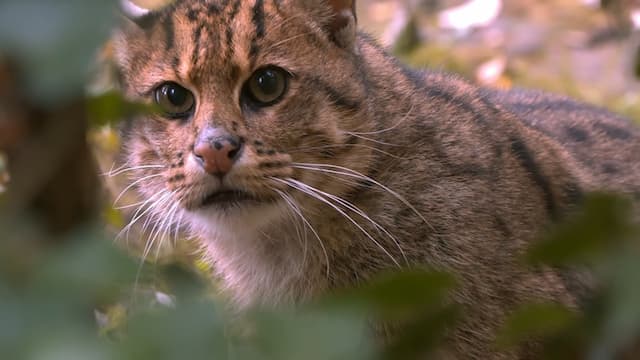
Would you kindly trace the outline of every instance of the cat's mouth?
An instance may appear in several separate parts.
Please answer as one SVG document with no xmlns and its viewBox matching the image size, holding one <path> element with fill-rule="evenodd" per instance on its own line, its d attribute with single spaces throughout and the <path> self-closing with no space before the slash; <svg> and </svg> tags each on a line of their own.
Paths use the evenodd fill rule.
<svg viewBox="0 0 640 360">
<path fill-rule="evenodd" d="M 216 207 L 227 208 L 235 205 L 252 202 L 257 202 L 260 200 L 248 193 L 242 191 L 234 190 L 220 190 L 212 193 L 206 196 L 202 201 L 200 207 Z"/>
</svg>

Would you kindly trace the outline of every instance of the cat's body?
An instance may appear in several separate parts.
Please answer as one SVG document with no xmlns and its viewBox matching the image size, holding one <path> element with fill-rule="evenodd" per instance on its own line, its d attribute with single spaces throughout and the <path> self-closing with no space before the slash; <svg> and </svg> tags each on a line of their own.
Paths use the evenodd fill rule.
<svg viewBox="0 0 640 360">
<path fill-rule="evenodd" d="M 356 34 L 352 1 L 297 0 L 213 1 L 181 1 L 167 10 L 144 16 L 115 37 L 123 91 L 133 99 L 156 102 L 172 110 L 170 116 L 155 115 L 129 122 L 125 130 L 126 158 L 131 166 L 145 166 L 135 172 L 134 180 L 142 179 L 139 190 L 165 227 L 179 220 L 198 236 L 223 284 L 239 306 L 295 304 L 339 288 L 356 287 L 382 272 L 402 267 L 426 267 L 453 272 L 462 284 L 453 297 L 468 309 L 468 319 L 451 334 L 446 353 L 460 358 L 511 358 L 529 355 L 525 353 L 492 353 L 493 332 L 517 303 L 546 298 L 576 307 L 591 284 L 581 276 L 547 268 L 525 269 L 520 257 L 548 225 L 562 218 L 587 191 L 601 190 L 640 195 L 640 131 L 626 120 L 600 109 L 555 96 L 525 91 L 501 92 L 479 88 L 452 75 L 407 71 L 363 34 Z"/>
</svg>

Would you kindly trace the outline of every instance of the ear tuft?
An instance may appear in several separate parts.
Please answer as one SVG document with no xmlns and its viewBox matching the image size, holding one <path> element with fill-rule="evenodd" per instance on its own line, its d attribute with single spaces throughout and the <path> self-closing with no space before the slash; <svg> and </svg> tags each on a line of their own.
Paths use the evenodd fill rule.
<svg viewBox="0 0 640 360">
<path fill-rule="evenodd" d="M 329 25 L 329 29 L 335 41 L 341 46 L 345 48 L 353 48 L 355 44 L 357 21 L 355 6 L 355 0 L 328 0 L 333 16 Z"/>
<path fill-rule="evenodd" d="M 120 7 L 122 12 L 125 17 L 133 22 L 139 26 L 143 28 L 148 28 L 154 21 L 156 17 L 155 14 L 156 14 L 152 9 L 146 8 L 131 0 L 120 0 Z"/>
</svg>

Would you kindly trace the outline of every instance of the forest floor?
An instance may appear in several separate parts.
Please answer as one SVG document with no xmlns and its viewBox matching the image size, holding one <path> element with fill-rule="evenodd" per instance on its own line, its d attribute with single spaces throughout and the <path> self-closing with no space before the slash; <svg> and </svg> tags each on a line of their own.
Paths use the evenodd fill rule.
<svg viewBox="0 0 640 360">
<path fill-rule="evenodd" d="M 443 21 L 451 7 L 470 1 L 412 1 L 421 5 L 407 5 L 411 1 L 377 0 L 358 1 L 360 26 L 375 36 L 412 66 L 425 67 L 457 72 L 484 85 L 505 88 L 516 87 L 537 88 L 567 95 L 622 113 L 640 122 L 640 83 L 635 73 L 640 39 L 640 33 L 631 31 L 626 32 L 622 25 L 629 25 L 632 12 L 628 8 L 618 13 L 606 12 L 588 0 L 558 0 L 540 1 L 530 0 L 508 1 L 489 0 L 477 1 L 482 4 L 472 17 L 458 21 L 479 22 L 486 16 L 483 26 L 464 28 L 463 24 L 458 24 L 458 29 L 443 28 Z M 496 3 L 502 5 L 497 16 L 491 18 L 491 6 Z M 406 25 L 414 24 L 414 31 L 406 31 Z M 439 3 L 440 6 L 427 6 L 426 3 Z M 404 34 L 396 35 L 404 29 Z"/>
</svg>

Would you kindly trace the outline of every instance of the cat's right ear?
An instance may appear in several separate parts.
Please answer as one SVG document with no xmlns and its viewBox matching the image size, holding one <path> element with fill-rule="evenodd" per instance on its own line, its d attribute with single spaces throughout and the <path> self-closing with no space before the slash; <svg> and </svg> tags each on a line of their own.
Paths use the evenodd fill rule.
<svg viewBox="0 0 640 360">
<path fill-rule="evenodd" d="M 321 22 L 330 37 L 340 46 L 344 48 L 354 48 L 356 37 L 356 27 L 357 19 L 355 9 L 355 0 L 302 0 L 302 4 L 309 10 L 321 15 Z"/>
<path fill-rule="evenodd" d="M 120 9 L 122 14 L 126 19 L 135 24 L 141 28 L 146 29 L 152 26 L 155 22 L 158 16 L 158 12 L 153 9 L 149 9 L 143 7 L 137 3 L 131 0 L 120 0 Z"/>
</svg>

